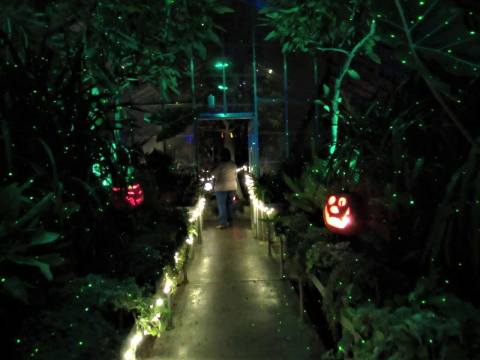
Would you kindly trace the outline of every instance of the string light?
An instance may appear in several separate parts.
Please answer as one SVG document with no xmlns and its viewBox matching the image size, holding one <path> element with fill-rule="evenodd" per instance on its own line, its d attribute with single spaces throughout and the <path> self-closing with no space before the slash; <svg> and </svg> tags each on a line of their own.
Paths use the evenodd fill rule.
<svg viewBox="0 0 480 360">
<path fill-rule="evenodd" d="M 177 282 L 177 276 L 183 265 L 182 254 L 185 254 L 186 248 L 182 246 L 174 255 L 174 261 L 176 265 L 177 274 L 172 271 L 164 270 L 164 277 L 162 282 L 164 285 L 162 291 L 165 295 L 172 295 L 175 289 Z M 138 329 L 129 341 L 126 349 L 123 354 L 123 360 L 136 360 L 136 352 L 138 347 L 144 338 L 150 332 L 144 327 L 143 333 Z M 158 311 L 165 306 L 165 301 L 163 297 L 157 297 L 153 304 L 149 306 L 154 310 L 154 314 L 149 317 L 146 321 L 147 325 L 156 328 L 161 328 L 161 313 Z M 198 201 L 194 208 L 190 213 L 189 222 L 191 226 L 199 219 L 205 208 L 206 200 L 203 196 Z M 194 238 L 192 234 L 189 234 L 185 241 L 187 245 L 193 245 Z M 139 323 L 144 321 L 137 321 L 136 327 L 139 328 Z"/>
<path fill-rule="evenodd" d="M 271 216 L 274 213 L 275 209 L 266 205 L 256 196 L 254 188 L 255 188 L 254 181 L 251 175 L 246 173 L 245 178 L 245 184 L 247 188 L 252 205 L 261 212 L 265 213 L 267 216 Z"/>
<path fill-rule="evenodd" d="M 196 206 L 194 208 L 190 213 L 189 223 L 194 223 L 201 215 L 202 214 L 205 207 L 206 201 L 207 200 L 203 197 L 201 197 L 198 202 Z"/>
<path fill-rule="evenodd" d="M 163 290 L 163 292 L 167 295 L 171 293 L 174 284 L 172 280 L 167 275 L 166 277 L 165 284 Z"/>
<path fill-rule="evenodd" d="M 134 336 L 130 339 L 128 348 L 125 352 L 123 356 L 124 360 L 135 360 L 136 358 L 136 351 L 138 347 L 138 345 L 142 342 L 143 338 L 143 336 L 141 332 L 137 331 Z"/>
</svg>

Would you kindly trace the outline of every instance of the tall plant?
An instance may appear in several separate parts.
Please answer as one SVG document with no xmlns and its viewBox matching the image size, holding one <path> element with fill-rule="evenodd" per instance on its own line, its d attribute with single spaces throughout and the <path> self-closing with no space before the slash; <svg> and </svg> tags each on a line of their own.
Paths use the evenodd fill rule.
<svg viewBox="0 0 480 360">
<path fill-rule="evenodd" d="M 270 2 L 272 7 L 263 10 L 268 22 L 274 29 L 267 35 L 266 40 L 279 39 L 283 43 L 282 52 L 300 51 L 314 55 L 318 53 L 332 53 L 339 54 L 343 59 L 331 91 L 327 84 L 323 85 L 324 95 L 329 99 L 327 103 L 317 100 L 330 115 L 331 123 L 330 128 L 331 132 L 330 155 L 334 153 L 337 147 L 339 119 L 343 117 L 340 111 L 340 105 L 342 101 L 341 90 L 344 79 L 347 75 L 354 79 L 360 79 L 360 74 L 352 68 L 352 62 L 359 53 L 364 52 L 375 62 L 380 62 L 379 58 L 373 51 L 376 39 L 376 21 L 370 18 L 366 10 L 370 0 L 355 0 L 343 2 L 311 0 L 300 3 L 284 0 Z"/>
</svg>

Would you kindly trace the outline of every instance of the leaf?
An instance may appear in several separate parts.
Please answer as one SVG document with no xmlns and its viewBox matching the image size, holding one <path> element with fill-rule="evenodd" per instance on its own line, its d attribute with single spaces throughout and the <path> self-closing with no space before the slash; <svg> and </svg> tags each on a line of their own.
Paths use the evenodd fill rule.
<svg viewBox="0 0 480 360">
<path fill-rule="evenodd" d="M 215 13 L 220 14 L 232 13 L 235 11 L 231 8 L 226 6 L 218 6 L 213 9 Z"/>
<path fill-rule="evenodd" d="M 282 47 L 282 53 L 288 53 L 290 51 L 291 47 L 289 43 L 287 42 L 285 42 Z"/>
<path fill-rule="evenodd" d="M 53 275 L 51 272 L 49 264 L 39 261 L 33 258 L 27 258 L 13 257 L 15 258 L 11 258 L 11 261 L 17 264 L 37 267 L 46 279 L 50 281 L 53 279 Z"/>
<path fill-rule="evenodd" d="M 43 213 L 42 212 L 46 210 L 47 207 L 50 206 L 50 202 L 54 196 L 52 195 L 54 194 L 50 193 L 46 195 L 36 204 L 21 218 L 15 223 L 15 227 L 18 228 L 24 225 L 36 217 Z"/>
<path fill-rule="evenodd" d="M 206 57 L 207 52 L 206 48 L 202 43 L 198 42 L 197 42 L 193 44 L 193 46 L 198 52 L 201 59 L 204 60 Z"/>
<path fill-rule="evenodd" d="M 347 72 L 350 77 L 356 80 L 359 80 L 360 78 L 360 76 L 357 71 L 353 69 L 349 69 Z"/>
<path fill-rule="evenodd" d="M 267 41 L 268 41 L 275 38 L 277 35 L 276 31 L 274 30 L 272 31 L 266 36 L 264 40 Z"/>
<path fill-rule="evenodd" d="M 381 59 L 376 53 L 372 51 L 367 51 L 366 54 L 371 60 L 377 64 L 381 64 Z"/>
<path fill-rule="evenodd" d="M 32 236 L 31 245 L 41 245 L 50 243 L 54 242 L 58 239 L 60 235 L 57 233 L 51 232 L 41 231 L 36 233 Z"/>
<path fill-rule="evenodd" d="M 20 214 L 21 204 L 22 203 L 21 190 L 15 182 L 9 185 L 0 189 L 0 217 L 5 221 L 12 222 L 16 220 Z"/>
<path fill-rule="evenodd" d="M 327 96 L 329 95 L 330 91 L 330 89 L 328 85 L 324 84 L 323 84 L 322 88 L 323 88 L 324 95 Z"/>
<path fill-rule="evenodd" d="M 7 277 L 5 281 L 3 284 L 5 287 L 8 293 L 13 297 L 23 302 L 23 303 L 27 303 L 28 301 L 28 297 L 26 289 L 26 287 L 23 281 L 16 277 Z"/>
</svg>

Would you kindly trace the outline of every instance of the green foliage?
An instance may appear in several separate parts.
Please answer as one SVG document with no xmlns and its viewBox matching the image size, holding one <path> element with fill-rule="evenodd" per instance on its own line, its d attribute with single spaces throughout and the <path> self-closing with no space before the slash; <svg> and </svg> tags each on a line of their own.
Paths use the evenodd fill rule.
<svg viewBox="0 0 480 360">
<path fill-rule="evenodd" d="M 427 244 L 424 254 L 424 259 L 438 259 L 432 264 L 433 268 L 440 266 L 447 272 L 455 272 L 458 267 L 462 267 L 468 279 L 475 279 L 480 272 L 480 178 L 479 155 L 476 150 L 472 149 L 468 158 L 458 170 L 454 172 L 446 187 L 444 196 L 436 210 L 434 220 L 431 226 Z M 459 237 L 464 241 L 458 242 Z"/>
<path fill-rule="evenodd" d="M 345 358 L 374 359 L 394 358 L 403 359 L 473 359 L 478 353 L 480 346 L 479 338 L 480 312 L 469 304 L 450 294 L 442 294 L 427 292 L 424 286 L 419 286 L 416 290 L 408 295 L 408 299 L 404 296 L 394 304 L 383 307 L 379 307 L 369 304 L 353 308 L 344 308 L 343 315 L 349 325 L 343 327 L 343 336 L 339 343 L 337 351 L 331 351 L 323 359 Z"/>
<path fill-rule="evenodd" d="M 321 48 L 334 47 L 342 48 L 343 44 L 351 48 L 353 39 L 365 30 L 364 25 L 368 16 L 367 6 L 371 2 L 367 0 L 361 0 L 341 2 L 332 0 L 327 1 L 315 0 L 304 1 L 300 3 L 292 0 L 276 0 L 267 2 L 270 6 L 262 10 L 266 23 L 274 28 L 267 36 L 265 40 L 277 39 L 283 44 L 283 52 L 299 51 L 306 52 L 315 52 Z"/>
<path fill-rule="evenodd" d="M 151 287 L 161 275 L 162 269 L 173 262 L 173 255 L 185 238 L 185 214 L 174 207 L 189 202 L 194 190 L 182 192 L 175 203 L 162 205 L 156 195 L 167 190 L 165 184 L 152 182 L 150 203 L 137 209 L 113 209 L 110 189 L 112 185 L 121 186 L 147 178 L 137 162 L 138 156 L 131 147 L 136 123 L 131 111 L 137 110 L 138 100 L 135 96 L 139 87 L 149 83 L 157 89 L 156 106 L 178 93 L 178 80 L 186 74 L 185 67 L 191 56 L 205 56 L 207 42 L 220 43 L 212 16 L 231 12 L 216 0 L 160 2 L 141 1 L 131 5 L 119 0 L 80 2 L 73 1 L 0 3 L 0 170 L 0 251 L 2 330 L 8 329 L 7 343 L 15 345 L 15 337 L 22 333 L 20 352 L 25 356 L 51 359 L 96 358 L 112 359 L 118 357 L 119 343 L 133 323 L 133 316 L 147 317 L 152 310 L 144 297 L 147 291 L 139 286 Z M 169 136 L 183 127 L 190 114 L 179 121 L 177 114 L 151 115 L 152 122 L 162 125 L 162 136 Z M 172 169 L 170 182 L 180 186 L 191 178 L 178 176 Z M 7 346 L 4 350 L 6 358 L 19 357 L 13 346 Z M 90 281 L 96 289 L 85 288 L 83 281 Z M 99 274 L 97 279 L 86 274 Z"/>
<path fill-rule="evenodd" d="M 38 269 L 45 279 L 51 281 L 53 277 L 50 266 L 61 265 L 65 259 L 50 246 L 59 239 L 60 234 L 45 230 L 42 221 L 53 207 L 53 194 L 49 193 L 37 200 L 25 194 L 35 181 L 31 180 L 22 185 L 12 183 L 0 189 L 0 267 L 2 274 L 2 291 L 6 290 L 8 294 L 24 302 L 28 302 L 28 287 L 32 286 L 28 276 L 23 275 L 19 277 L 18 267 L 33 267 Z"/>
<path fill-rule="evenodd" d="M 40 359 L 78 359 L 82 358 L 109 359 L 117 357 L 120 350 L 121 343 L 126 335 L 126 330 L 120 326 L 125 321 L 132 322 L 132 316 L 125 316 L 130 313 L 139 316 L 145 313 L 149 307 L 148 293 L 137 285 L 134 279 L 130 278 L 119 280 L 111 279 L 103 276 L 91 274 L 85 277 L 68 280 L 64 287 L 52 289 L 51 302 L 46 307 L 39 309 L 35 317 L 25 322 L 21 345 L 17 349 L 26 357 L 31 354 Z M 57 345 L 60 339 L 62 346 Z"/>
<path fill-rule="evenodd" d="M 212 41 L 219 42 L 215 26 L 211 18 L 212 13 L 229 13 L 229 8 L 218 4 L 217 0 L 208 0 L 192 2 L 184 1 L 177 1 L 169 5 L 158 2 L 141 1 L 132 6 L 118 0 L 111 0 L 102 2 L 88 1 L 86 3 L 64 2 L 34 6 L 28 2 L 19 7 L 4 3 L 0 9 L 3 39 L 8 45 L 5 50 L 6 61 L 15 63 L 24 61 L 27 50 L 39 51 L 46 57 L 47 63 L 51 60 L 48 53 L 54 52 L 60 56 L 52 65 L 61 67 L 73 61 L 85 61 L 82 79 L 87 86 L 93 83 L 101 89 L 102 96 L 116 93 L 133 83 L 146 82 L 156 84 L 164 99 L 168 94 L 177 92 L 177 82 L 183 71 L 177 61 L 179 57 L 187 57 L 194 53 L 205 56 L 205 42 Z"/>
<path fill-rule="evenodd" d="M 447 93 L 451 90 L 445 80 L 444 72 L 456 75 L 478 77 L 480 73 L 480 37 L 475 26 L 475 21 L 479 19 L 477 14 L 454 1 L 432 1 L 424 2 L 414 1 L 397 0 L 388 2 L 374 2 L 374 10 L 377 14 L 382 41 L 393 47 L 397 57 L 402 63 L 420 73 L 427 81 L 431 82 L 441 90 Z"/>
</svg>

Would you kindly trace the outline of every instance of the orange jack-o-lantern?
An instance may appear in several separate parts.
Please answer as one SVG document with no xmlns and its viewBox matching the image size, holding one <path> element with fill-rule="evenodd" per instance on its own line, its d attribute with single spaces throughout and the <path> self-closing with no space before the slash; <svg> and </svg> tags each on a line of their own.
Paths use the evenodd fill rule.
<svg viewBox="0 0 480 360">
<path fill-rule="evenodd" d="M 323 211 L 325 226 L 332 232 L 344 235 L 352 235 L 358 232 L 361 228 L 363 224 L 365 216 L 365 213 L 362 199 L 358 195 L 345 193 L 343 194 L 329 195 Z"/>
</svg>

